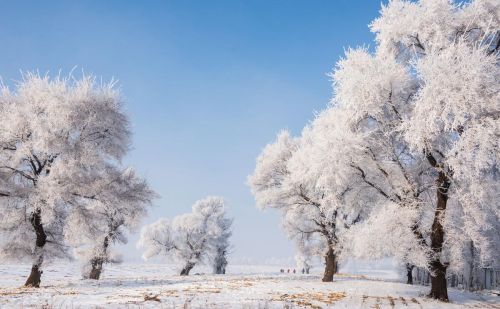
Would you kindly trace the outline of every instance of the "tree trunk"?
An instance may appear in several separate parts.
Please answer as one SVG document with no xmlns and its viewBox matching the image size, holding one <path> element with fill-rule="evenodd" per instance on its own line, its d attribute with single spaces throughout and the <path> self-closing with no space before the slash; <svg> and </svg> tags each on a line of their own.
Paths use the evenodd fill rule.
<svg viewBox="0 0 500 309">
<path fill-rule="evenodd" d="M 39 288 L 40 286 L 41 280 L 41 276 L 42 272 L 40 268 L 41 265 L 38 265 L 35 263 L 32 265 L 31 272 L 25 283 L 25 286 L 28 287 L 34 287 Z"/>
<path fill-rule="evenodd" d="M 99 258 L 91 260 L 91 264 L 92 268 L 88 276 L 88 279 L 99 280 L 102 271 L 103 261 L 103 260 Z"/>
<path fill-rule="evenodd" d="M 410 264 L 408 264 L 406 265 L 407 275 L 407 284 L 413 285 L 413 277 L 412 273 L 414 266 Z"/>
<path fill-rule="evenodd" d="M 36 235 L 36 239 L 34 255 L 34 261 L 32 265 L 31 272 L 25 283 L 25 287 L 39 287 L 41 282 L 41 276 L 42 272 L 41 267 L 43 262 L 44 254 L 44 245 L 45 247 L 47 237 L 44 230 L 41 220 L 41 209 L 37 209 L 30 215 L 30 221 L 35 231 Z"/>
<path fill-rule="evenodd" d="M 180 274 L 181 276 L 185 276 L 189 275 L 189 273 L 195 265 L 194 263 L 190 262 L 189 261 L 181 271 Z"/>
<path fill-rule="evenodd" d="M 447 205 L 448 195 L 448 191 L 451 184 L 449 179 L 445 172 L 441 169 L 439 171 L 437 183 L 437 204 L 431 232 L 431 248 L 433 252 L 433 256 L 430 263 L 431 279 L 431 288 L 430 297 L 444 301 L 448 301 L 446 274 L 447 265 L 443 264 L 440 259 L 442 251 L 444 239 L 444 231 L 442 223 L 442 220 L 444 216 Z"/>
<path fill-rule="evenodd" d="M 333 277 L 337 270 L 337 266 L 334 251 L 332 247 L 330 246 L 325 256 L 325 270 L 324 275 L 322 279 L 323 282 L 331 282 L 333 281 Z"/>
<path fill-rule="evenodd" d="M 469 274 L 468 287 L 469 291 L 473 291 L 474 289 L 474 277 L 475 269 L 474 265 L 475 255 L 475 251 L 473 241 L 470 241 L 470 251 L 471 257 L 469 265 Z"/>
<path fill-rule="evenodd" d="M 429 296 L 435 299 L 438 299 L 444 301 L 448 301 L 447 287 L 446 274 L 446 266 L 441 263 L 442 262 L 437 261 L 433 261 L 430 266 L 432 270 L 431 277 L 431 291 Z"/>
<path fill-rule="evenodd" d="M 219 264 L 220 265 L 215 265 L 213 271 L 214 274 L 225 274 L 225 265 Z"/>
<path fill-rule="evenodd" d="M 94 257 L 91 261 L 90 263 L 92 268 L 89 274 L 88 275 L 88 279 L 100 280 L 99 279 L 103 269 L 103 265 L 105 260 L 107 256 L 107 251 L 109 244 L 109 239 L 107 235 L 104 239 L 102 248 L 103 252 L 100 252 L 100 256 Z"/>
<path fill-rule="evenodd" d="M 218 250 L 218 253 L 214 260 L 213 271 L 214 274 L 219 275 L 224 275 L 226 272 L 227 261 L 226 256 L 226 251 L 224 250 Z"/>
</svg>

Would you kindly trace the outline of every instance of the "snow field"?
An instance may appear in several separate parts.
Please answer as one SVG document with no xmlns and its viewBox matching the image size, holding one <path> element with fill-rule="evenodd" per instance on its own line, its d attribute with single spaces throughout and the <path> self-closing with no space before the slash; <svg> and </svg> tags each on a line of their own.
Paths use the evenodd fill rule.
<svg viewBox="0 0 500 309">
<path fill-rule="evenodd" d="M 443 303 L 430 299 L 425 296 L 430 288 L 423 286 L 410 286 L 391 279 L 376 278 L 377 274 L 359 275 L 337 274 L 333 283 L 322 283 L 320 274 L 304 275 L 281 274 L 276 271 L 277 266 L 237 265 L 229 265 L 227 275 L 213 275 L 199 274 L 210 269 L 202 267 L 195 268 L 191 276 L 176 276 L 174 266 L 162 264 L 126 264 L 109 266 L 100 281 L 81 280 L 78 265 L 69 264 L 61 268 L 53 266 L 47 267 L 42 278 L 42 287 L 38 289 L 21 287 L 29 270 L 28 265 L 0 265 L 0 308 L 7 308 L 317 308 L 438 308 L 483 308 L 500 309 L 499 297 L 489 293 L 478 294 L 450 289 L 451 303 Z"/>
</svg>

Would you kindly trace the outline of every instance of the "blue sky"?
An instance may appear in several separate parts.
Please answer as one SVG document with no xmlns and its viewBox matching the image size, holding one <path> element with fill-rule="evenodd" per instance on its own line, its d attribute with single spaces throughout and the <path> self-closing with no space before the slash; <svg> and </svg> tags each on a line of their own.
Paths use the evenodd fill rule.
<svg viewBox="0 0 500 309">
<path fill-rule="evenodd" d="M 332 93 L 328 75 L 346 47 L 372 44 L 373 36 L 366 25 L 378 15 L 380 1 L 365 0 L 297 1 L 96 1 L 5 1 L 0 3 L 0 75 L 7 84 L 20 78 L 20 70 L 34 70 L 67 73 L 76 66 L 106 79 L 117 78 L 125 98 L 127 111 L 133 124 L 133 149 L 124 163 L 134 166 L 160 195 L 145 222 L 151 222 L 160 217 L 170 217 L 189 211 L 193 202 L 207 195 L 225 196 L 234 218 L 233 259 L 249 258 L 255 261 L 293 256 L 293 247 L 280 230 L 280 218 L 276 211 L 257 211 L 245 179 L 253 170 L 256 157 L 265 145 L 273 140 L 279 129 L 288 128 L 296 135 L 315 113 L 326 106 Z M 128 260 L 137 258 L 141 255 L 135 248 L 136 236 L 131 236 L 131 244 L 122 248 Z"/>
</svg>

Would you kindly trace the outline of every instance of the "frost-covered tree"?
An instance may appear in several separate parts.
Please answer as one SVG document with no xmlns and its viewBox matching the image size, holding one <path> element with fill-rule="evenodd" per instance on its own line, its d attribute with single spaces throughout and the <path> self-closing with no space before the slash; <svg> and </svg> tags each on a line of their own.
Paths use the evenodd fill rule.
<svg viewBox="0 0 500 309">
<path fill-rule="evenodd" d="M 166 255 L 184 264 L 179 275 L 188 275 L 194 266 L 200 263 L 211 259 L 215 274 L 224 274 L 227 263 L 227 256 L 230 245 L 229 238 L 231 235 L 231 229 L 232 219 L 227 218 L 226 209 L 222 198 L 210 196 L 196 202 L 192 207 L 192 212 L 175 217 L 172 221 L 161 219 L 154 223 L 143 228 L 138 245 L 145 250 L 143 257 L 146 259 L 159 255 Z"/>
<path fill-rule="evenodd" d="M 365 222 L 367 230 L 365 235 L 358 229 L 354 229 L 349 232 L 360 237 L 360 245 L 352 251 L 355 255 L 376 258 L 389 254 L 397 258 L 400 262 L 408 267 L 408 283 L 412 283 L 411 271 L 414 265 L 426 267 L 429 248 L 424 237 L 427 227 L 424 221 L 426 195 L 430 189 L 429 181 L 432 176 L 423 154 L 413 153 L 404 138 L 404 131 L 401 127 L 411 111 L 411 101 L 416 85 L 407 69 L 393 59 L 378 55 L 372 56 L 365 49 L 348 50 L 345 59 L 340 60 L 333 75 L 335 97 L 334 97 L 336 113 L 345 113 L 343 120 L 346 124 L 346 132 L 332 132 L 329 139 L 334 140 L 346 134 L 350 144 L 358 146 L 341 156 L 349 156 L 349 161 L 337 167 L 337 172 L 332 173 L 333 183 L 342 181 L 338 171 L 346 168 L 350 169 L 350 181 L 354 181 L 353 190 L 358 193 L 349 195 L 355 199 L 346 202 L 352 205 L 361 201 L 365 204 L 377 209 L 372 218 Z M 378 233 L 368 232 L 375 224 L 377 219 L 384 220 L 389 214 L 392 222 L 398 222 L 398 225 L 408 231 L 400 234 L 397 242 L 398 248 L 381 245 L 376 252 L 373 246 L 365 245 L 367 243 L 377 246 L 394 235 L 391 224 L 382 221 L 378 222 Z M 400 252 L 402 247 L 413 250 Z M 355 241 L 350 240 L 347 244 L 356 245 Z"/>
<path fill-rule="evenodd" d="M 137 176 L 132 168 L 120 169 L 114 166 L 107 165 L 102 167 L 94 166 L 90 174 L 80 174 L 80 183 L 85 184 L 81 197 L 82 202 L 78 208 L 72 212 L 68 219 L 68 227 L 66 231 L 66 237 L 72 245 L 77 246 L 77 256 L 84 262 L 83 277 L 91 279 L 99 279 L 105 263 L 116 263 L 121 261 L 120 256 L 111 250 L 112 243 L 126 243 L 127 239 L 125 235 L 126 230 L 134 231 L 142 218 L 146 215 L 147 209 L 155 195 L 144 180 Z"/>
<path fill-rule="evenodd" d="M 372 30 L 377 34 L 378 54 L 397 60 L 413 72 L 412 77 L 418 82 L 418 86 L 411 98 L 412 111 L 403 126 L 408 144 L 415 153 L 423 153 L 435 175 L 435 211 L 430 233 L 430 238 L 432 254 L 429 263 L 431 274 L 431 297 L 447 300 L 446 281 L 446 270 L 450 261 L 444 261 L 443 248 L 447 237 L 444 222 L 448 205 L 452 202 L 459 203 L 465 212 L 464 232 L 471 236 L 479 248 L 483 257 L 491 256 L 499 248 L 498 233 L 494 239 L 485 240 L 481 232 L 492 228 L 487 218 L 492 215 L 497 216 L 491 221 L 498 221 L 498 196 L 493 192 L 498 192 L 498 122 L 500 106 L 498 49 L 500 45 L 500 5 L 498 1 L 480 0 L 462 3 L 441 0 L 437 1 L 422 0 L 418 2 L 402 1 L 392 1 L 382 9 L 381 16 L 372 23 Z M 493 240 L 495 245 L 488 245 Z"/>
<path fill-rule="evenodd" d="M 212 265 L 214 274 L 225 274 L 227 264 L 228 264 L 227 258 L 229 253 L 230 247 L 229 239 L 232 234 L 231 228 L 233 220 L 227 217 L 227 211 L 223 197 L 209 196 L 196 202 L 192 208 L 192 214 L 199 219 L 201 225 L 206 231 L 208 242 L 208 257 Z"/>
<path fill-rule="evenodd" d="M 231 245 L 229 240 L 232 234 L 232 230 L 231 229 L 233 220 L 226 217 L 225 209 L 223 204 L 219 204 L 218 214 L 216 218 L 214 218 L 214 223 L 212 227 L 213 231 L 213 237 L 211 237 L 210 246 L 211 247 L 210 252 L 211 252 L 210 257 L 214 274 L 225 274 L 228 261 L 227 259 L 231 249 Z"/>
<path fill-rule="evenodd" d="M 188 275 L 194 266 L 208 258 L 209 238 L 207 232 L 207 227 L 201 218 L 191 213 L 176 217 L 173 221 L 173 227 L 175 243 L 175 253 L 177 260 L 184 261 L 184 265 L 179 275 Z"/>
<path fill-rule="evenodd" d="M 311 160 L 316 157 L 316 130 L 319 125 L 305 128 L 300 138 L 293 138 L 286 132 L 280 132 L 275 143 L 267 145 L 258 158 L 254 173 L 250 176 L 248 181 L 257 202 L 257 206 L 261 208 L 271 207 L 279 209 L 283 216 L 283 226 L 288 237 L 297 241 L 308 234 L 316 234 L 321 236 L 325 261 L 325 270 L 323 281 L 328 282 L 333 280 L 333 276 L 336 271 L 340 249 L 338 245 L 339 232 L 347 226 L 357 220 L 358 214 L 344 212 L 342 200 L 349 190 L 347 185 L 343 190 L 329 190 L 320 181 L 324 170 L 317 165 L 313 165 Z"/>
<path fill-rule="evenodd" d="M 185 264 L 181 270 L 180 275 L 188 275 L 190 270 L 206 255 L 206 238 L 199 228 L 197 223 L 191 213 L 176 217 L 171 221 L 162 218 L 151 224 L 146 226 L 142 229 L 140 238 L 137 246 L 144 249 L 143 258 L 146 259 L 159 255 L 163 255 Z"/>
<path fill-rule="evenodd" d="M 0 206 L 0 228 L 2 235 L 2 258 L 9 258 L 18 262 L 29 259 L 32 263 L 31 273 L 26 282 L 26 286 L 39 287 L 43 262 L 51 259 L 70 256 L 65 234 L 69 216 L 73 216 L 74 212 L 84 209 L 86 204 L 91 202 L 85 187 L 88 182 L 80 182 L 82 174 L 89 174 L 85 177 L 99 177 L 99 170 L 94 173 L 93 168 L 102 164 L 117 164 L 126 153 L 129 145 L 130 135 L 128 119 L 122 111 L 120 94 L 114 89 L 114 83 L 106 84 L 97 84 L 93 76 L 85 76 L 80 79 L 40 76 L 36 74 L 26 74 L 13 91 L 3 88 L 0 97 Z"/>
<path fill-rule="evenodd" d="M 431 273 L 431 297 L 444 300 L 448 299 L 446 288 L 446 268 L 461 259 L 452 248 L 460 243 L 451 236 L 465 234 L 474 244 L 484 263 L 498 263 L 492 256 L 498 256 L 499 245 L 498 224 L 498 170 L 499 67 L 498 62 L 500 4 L 494 1 L 473 1 L 461 5 L 444 0 L 423 0 L 418 2 L 406 1 L 392 1 L 382 8 L 381 16 L 370 25 L 377 36 L 377 47 L 373 56 L 363 49 L 349 51 L 333 74 L 335 109 L 345 109 L 350 131 L 358 137 L 353 140 L 359 147 L 348 166 L 359 171 L 357 176 L 365 185 L 355 187 L 363 196 L 374 198 L 374 210 L 363 224 L 350 230 L 354 252 L 373 257 L 383 252 L 397 257 L 410 265 L 425 266 Z M 462 209 L 462 221 L 446 213 L 449 205 Z M 331 173 L 332 186 L 339 182 L 338 173 Z"/>
</svg>

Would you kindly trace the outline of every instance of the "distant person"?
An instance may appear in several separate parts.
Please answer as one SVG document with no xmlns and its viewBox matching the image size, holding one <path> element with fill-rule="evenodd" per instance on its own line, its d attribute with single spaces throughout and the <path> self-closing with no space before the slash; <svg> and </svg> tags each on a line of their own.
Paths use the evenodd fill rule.
<svg viewBox="0 0 500 309">
<path fill-rule="evenodd" d="M 297 273 L 296 272 L 296 269 L 293 269 L 293 274 Z"/>
<path fill-rule="evenodd" d="M 288 268 L 287 273 L 290 273 L 290 269 L 289 270 Z"/>
<path fill-rule="evenodd" d="M 302 272 L 302 274 L 305 274 L 305 269 L 303 267 Z"/>
</svg>

